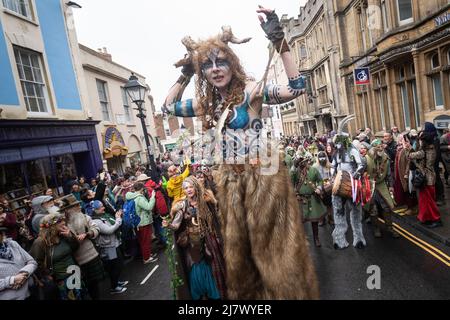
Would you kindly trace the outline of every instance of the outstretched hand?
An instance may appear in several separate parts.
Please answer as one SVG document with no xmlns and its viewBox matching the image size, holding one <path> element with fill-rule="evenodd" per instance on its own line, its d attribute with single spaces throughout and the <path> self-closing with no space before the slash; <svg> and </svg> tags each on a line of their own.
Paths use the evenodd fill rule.
<svg viewBox="0 0 450 320">
<path fill-rule="evenodd" d="M 257 6 L 260 8 L 255 11 L 258 13 L 264 13 L 266 16 L 274 11 L 273 9 L 264 8 L 263 6 L 259 5 Z M 260 15 L 258 15 L 258 17 L 261 23 L 265 23 L 264 17 Z"/>
<path fill-rule="evenodd" d="M 274 10 L 262 7 L 263 6 L 259 5 L 259 9 L 257 9 L 257 13 L 263 13 L 265 16 L 265 20 L 263 16 L 259 15 L 258 16 L 261 24 L 260 24 L 262 28 L 266 34 L 268 39 L 273 43 L 278 43 L 283 40 L 284 36 L 284 32 L 277 15 Z"/>
</svg>

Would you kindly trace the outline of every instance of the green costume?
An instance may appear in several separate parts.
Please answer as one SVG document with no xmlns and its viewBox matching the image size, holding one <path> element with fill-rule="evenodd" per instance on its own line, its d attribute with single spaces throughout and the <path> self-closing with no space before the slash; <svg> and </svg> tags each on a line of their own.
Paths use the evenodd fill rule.
<svg viewBox="0 0 450 320">
<path fill-rule="evenodd" d="M 302 185 L 298 185 L 297 190 L 301 198 L 300 203 L 302 210 L 303 215 L 303 219 L 306 223 L 306 221 L 318 222 L 325 216 L 327 212 L 326 208 L 319 197 L 315 192 L 315 189 L 321 186 L 323 182 L 320 173 L 315 167 L 311 166 L 307 169 L 302 169 L 307 170 L 306 175 L 304 171 L 302 171 L 300 174 L 300 183 L 303 181 Z"/>
<path fill-rule="evenodd" d="M 375 181 L 375 189 L 370 204 L 370 216 L 374 231 L 374 236 L 378 238 L 382 236 L 380 231 L 378 218 L 380 211 L 383 212 L 383 216 L 386 225 L 393 237 L 398 238 L 399 236 L 395 230 L 393 229 L 392 218 L 393 209 L 395 205 L 388 188 L 393 185 L 391 177 L 390 165 L 390 161 L 386 153 L 384 151 L 381 156 L 376 156 L 376 150 L 371 149 L 366 156 L 367 164 L 367 170 L 370 180 Z"/>
</svg>

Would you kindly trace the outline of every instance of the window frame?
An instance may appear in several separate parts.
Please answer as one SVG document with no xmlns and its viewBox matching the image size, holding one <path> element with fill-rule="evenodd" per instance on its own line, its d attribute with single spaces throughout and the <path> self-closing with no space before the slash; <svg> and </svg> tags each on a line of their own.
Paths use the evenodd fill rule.
<svg viewBox="0 0 450 320">
<path fill-rule="evenodd" d="M 122 102 L 124 110 L 125 119 L 127 124 L 134 124 L 133 117 L 132 108 L 130 105 L 130 101 L 126 91 L 124 87 L 121 87 Z"/>
<path fill-rule="evenodd" d="M 34 22 L 35 21 L 34 12 L 32 6 L 32 1 L 30 0 L 1 0 L 1 4 L 3 8 L 6 12 L 10 12 L 23 18 Z M 18 9 L 18 11 L 17 11 L 10 7 L 6 4 L 4 3 L 7 3 L 11 5 L 16 5 Z M 23 4 L 26 11 L 26 15 L 25 15 L 21 12 L 22 6 Z"/>
<path fill-rule="evenodd" d="M 108 92 L 107 86 L 107 82 L 100 79 L 96 79 L 97 91 L 98 96 L 100 105 L 100 110 L 102 114 L 102 121 L 109 122 L 113 122 L 112 119 L 112 115 L 111 111 L 109 107 Z M 100 95 L 99 84 L 101 84 L 103 88 L 105 99 L 106 100 L 102 100 L 102 98 Z M 106 104 L 106 109 L 108 113 L 108 119 L 105 119 L 104 116 L 103 104 Z"/>
<path fill-rule="evenodd" d="M 403 26 L 411 23 L 414 22 L 414 18 L 413 5 L 412 0 L 407 0 L 410 2 L 411 10 L 411 17 L 403 20 L 401 20 L 400 13 L 400 8 L 399 1 L 402 1 L 400 0 L 395 0 L 396 5 L 397 9 L 397 20 L 399 24 L 399 26 Z"/>
<path fill-rule="evenodd" d="M 46 82 L 46 78 L 42 54 L 28 49 L 16 46 L 13 45 L 14 57 L 23 98 L 25 103 L 25 107 L 28 115 L 35 116 L 52 115 L 48 89 L 48 85 Z M 33 111 L 30 104 L 30 98 L 36 99 L 38 110 L 42 109 L 41 108 L 39 101 L 43 102 L 45 111 Z M 29 66 L 33 80 L 27 79 L 25 68 Z M 28 90 L 26 84 L 32 84 L 34 95 L 28 95 Z M 29 61 L 29 65 L 24 65 L 22 58 L 23 54 L 27 55 Z M 42 92 L 42 96 L 39 97 L 35 86 L 39 86 Z M 32 56 L 36 57 L 37 68 L 33 61 Z M 36 72 L 39 72 L 39 77 L 36 77 Z M 20 61 L 17 60 L 18 57 Z"/>
</svg>

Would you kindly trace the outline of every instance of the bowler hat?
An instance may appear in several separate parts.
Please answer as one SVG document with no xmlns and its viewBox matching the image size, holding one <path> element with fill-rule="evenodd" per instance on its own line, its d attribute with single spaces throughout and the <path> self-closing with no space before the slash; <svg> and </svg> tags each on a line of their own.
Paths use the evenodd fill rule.
<svg viewBox="0 0 450 320">
<path fill-rule="evenodd" d="M 73 194 L 69 194 L 69 195 L 63 197 L 59 199 L 58 198 L 59 207 L 60 207 L 59 211 L 62 212 L 67 209 L 80 204 L 82 203 L 78 201 Z"/>
</svg>

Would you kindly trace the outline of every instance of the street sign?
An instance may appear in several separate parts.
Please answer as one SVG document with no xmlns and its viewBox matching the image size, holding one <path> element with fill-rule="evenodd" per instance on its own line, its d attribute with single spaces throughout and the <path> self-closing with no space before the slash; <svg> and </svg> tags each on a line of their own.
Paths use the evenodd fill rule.
<svg viewBox="0 0 450 320">
<path fill-rule="evenodd" d="M 354 71 L 354 77 L 355 85 L 365 85 L 370 84 L 370 72 L 369 68 L 355 68 Z"/>
</svg>

